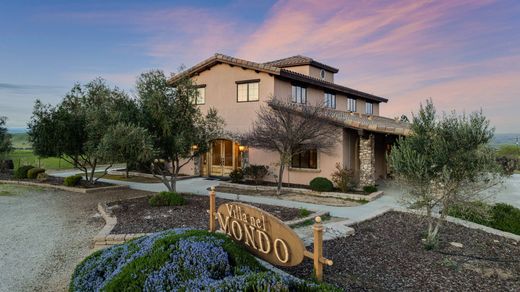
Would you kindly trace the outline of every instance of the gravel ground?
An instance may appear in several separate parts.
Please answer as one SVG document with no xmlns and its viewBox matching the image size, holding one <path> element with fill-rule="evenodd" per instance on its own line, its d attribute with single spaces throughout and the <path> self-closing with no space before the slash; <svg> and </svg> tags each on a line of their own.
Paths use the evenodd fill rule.
<svg viewBox="0 0 520 292">
<path fill-rule="evenodd" d="M 185 206 L 171 206 L 153 207 L 148 204 L 148 198 L 140 198 L 110 203 L 109 208 L 117 218 L 117 224 L 111 233 L 115 234 L 138 233 L 149 233 L 168 229 L 172 228 L 185 227 L 208 228 L 209 214 L 205 211 L 209 209 L 209 198 L 204 196 L 183 195 L 187 198 Z M 269 205 L 255 204 L 249 204 L 260 208 L 270 213 L 284 221 L 290 220 L 298 218 L 300 209 L 282 207 Z M 216 200 L 217 209 L 219 205 L 230 201 L 218 198 Z"/>
<path fill-rule="evenodd" d="M 395 212 L 391 212 L 355 226 L 356 235 L 324 242 L 324 255 L 334 261 L 333 267 L 324 267 L 324 277 L 326 281 L 350 291 L 520 291 L 520 244 L 515 241 L 451 223 L 445 223 L 440 232 L 440 242 L 438 248 L 432 251 L 426 251 L 421 243 L 424 225 L 416 215 Z M 312 262 L 306 259 L 302 265 L 284 269 L 293 274 L 300 277 L 308 277 L 312 268 Z M 451 242 L 461 243 L 463 247 L 451 246 Z"/>
<path fill-rule="evenodd" d="M 145 194 L 141 191 L 127 190 L 88 194 L 73 193 L 37 188 L 6 185 L 0 185 L 0 291 L 66 291 L 70 276 L 76 264 L 89 254 L 92 240 L 105 223 L 97 213 L 97 202 L 102 201 L 109 201 L 127 198 Z"/>
</svg>

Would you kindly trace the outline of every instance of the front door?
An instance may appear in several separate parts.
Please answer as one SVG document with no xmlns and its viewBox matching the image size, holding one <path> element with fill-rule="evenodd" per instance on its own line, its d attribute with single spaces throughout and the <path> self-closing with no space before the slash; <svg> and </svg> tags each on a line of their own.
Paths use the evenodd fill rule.
<svg viewBox="0 0 520 292">
<path fill-rule="evenodd" d="M 210 162 L 211 162 L 210 169 L 210 176 L 228 176 L 235 168 L 236 161 L 234 153 L 236 152 L 234 143 L 230 140 L 219 139 L 213 141 L 212 144 L 210 154 L 211 157 Z"/>
</svg>

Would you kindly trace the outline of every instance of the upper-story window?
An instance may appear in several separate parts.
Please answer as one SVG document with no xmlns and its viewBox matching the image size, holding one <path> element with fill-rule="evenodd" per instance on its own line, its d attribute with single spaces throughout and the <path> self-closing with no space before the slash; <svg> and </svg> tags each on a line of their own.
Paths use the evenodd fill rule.
<svg viewBox="0 0 520 292">
<path fill-rule="evenodd" d="M 296 85 L 292 85 L 292 102 L 304 104 L 308 103 L 307 102 L 307 91 L 305 87 L 297 86 Z"/>
<path fill-rule="evenodd" d="M 320 72 L 320 77 L 321 79 L 325 79 L 326 74 L 325 76 L 325 70 L 321 69 Z"/>
<path fill-rule="evenodd" d="M 237 102 L 245 102 L 258 101 L 259 99 L 259 81 L 261 80 L 247 80 L 243 81 L 237 81 Z"/>
<path fill-rule="evenodd" d="M 352 112 L 356 112 L 357 110 L 356 101 L 357 103 L 356 99 L 348 98 L 347 101 L 347 110 Z"/>
<path fill-rule="evenodd" d="M 196 105 L 200 105 L 205 104 L 205 85 L 198 85 L 197 88 L 197 96 L 192 98 L 192 103 Z"/>
<path fill-rule="evenodd" d="M 367 102 L 366 101 L 365 112 L 367 114 L 372 115 L 373 113 L 373 103 Z"/>
<path fill-rule="evenodd" d="M 336 108 L 336 95 L 331 93 L 325 93 L 324 96 L 324 103 L 326 107 L 334 109 Z"/>
</svg>

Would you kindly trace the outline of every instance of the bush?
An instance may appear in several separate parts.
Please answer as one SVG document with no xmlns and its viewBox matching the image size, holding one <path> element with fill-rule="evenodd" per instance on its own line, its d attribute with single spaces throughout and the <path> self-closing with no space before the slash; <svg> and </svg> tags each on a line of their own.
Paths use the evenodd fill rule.
<svg viewBox="0 0 520 292">
<path fill-rule="evenodd" d="M 240 169 L 235 169 L 237 170 L 233 170 L 229 175 L 230 178 L 232 183 L 237 183 L 241 182 L 244 178 L 244 174 L 242 170 Z"/>
<path fill-rule="evenodd" d="M 447 213 L 448 215 L 500 230 L 520 235 L 520 209 L 514 207 L 508 204 L 500 203 L 491 206 L 481 202 L 472 202 L 470 203 L 460 204 L 450 207 Z"/>
<path fill-rule="evenodd" d="M 329 192 L 333 190 L 333 183 L 329 180 L 327 178 L 321 177 L 316 177 L 310 181 L 309 185 L 312 190 L 322 192 Z"/>
<path fill-rule="evenodd" d="M 11 159 L 7 160 L 0 160 L 0 173 L 7 173 L 14 169 L 14 165 L 13 160 L 9 160 Z"/>
<path fill-rule="evenodd" d="M 268 166 L 262 165 L 250 165 L 244 169 L 244 175 L 255 182 L 257 184 L 262 181 L 264 180 L 265 176 L 269 173 Z"/>
<path fill-rule="evenodd" d="M 377 192 L 378 190 L 376 186 L 370 185 L 368 186 L 364 186 L 363 188 L 363 192 L 366 194 L 370 194 L 374 192 Z"/>
<path fill-rule="evenodd" d="M 354 171 L 350 169 L 342 168 L 340 163 L 336 163 L 336 169 L 332 174 L 331 176 L 332 180 L 336 185 L 342 192 L 346 192 L 350 191 L 355 187 L 354 178 Z"/>
<path fill-rule="evenodd" d="M 69 290 L 74 291 L 340 291 L 336 288 L 323 284 L 319 285 L 291 277 L 280 275 L 261 266 L 255 258 L 226 236 L 201 230 L 174 229 L 157 233 L 98 251 L 88 257 L 76 267 L 71 279 Z"/>
<path fill-rule="evenodd" d="M 149 205 L 154 206 L 178 206 L 183 205 L 185 204 L 185 200 L 183 196 L 175 192 L 161 192 L 149 198 Z"/>
<path fill-rule="evenodd" d="M 17 179 L 26 179 L 27 177 L 28 171 L 34 167 L 29 165 L 25 165 L 20 167 L 15 171 L 14 176 Z"/>
<path fill-rule="evenodd" d="M 514 171 L 520 168 L 520 159 L 515 157 L 503 156 L 502 157 L 498 157 L 496 158 L 497 162 L 501 167 L 505 175 L 511 175 L 515 172 Z"/>
<path fill-rule="evenodd" d="M 45 173 L 45 169 L 39 168 L 33 168 L 29 170 L 28 170 L 27 174 L 27 178 L 32 179 L 36 179 L 39 173 Z"/>
<path fill-rule="evenodd" d="M 76 175 L 70 176 L 65 178 L 64 181 L 64 185 L 66 186 L 73 187 L 77 185 L 78 185 L 82 178 L 82 176 L 78 174 Z"/>
<path fill-rule="evenodd" d="M 39 173 L 36 178 L 37 181 L 42 182 L 46 182 L 48 179 L 48 175 L 44 172 L 40 173 Z"/>
</svg>

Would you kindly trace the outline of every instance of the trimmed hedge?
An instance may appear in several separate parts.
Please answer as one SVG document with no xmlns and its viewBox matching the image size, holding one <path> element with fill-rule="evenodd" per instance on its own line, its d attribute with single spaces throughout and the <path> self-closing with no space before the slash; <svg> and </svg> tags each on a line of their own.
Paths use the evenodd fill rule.
<svg viewBox="0 0 520 292">
<path fill-rule="evenodd" d="M 23 165 L 25 166 L 20 166 L 14 173 L 14 177 L 17 179 L 25 179 L 29 177 L 27 175 L 29 170 L 34 168 L 34 166 L 28 165 Z"/>
<path fill-rule="evenodd" d="M 27 178 L 32 179 L 36 179 L 39 173 L 45 173 L 46 170 L 41 168 L 33 168 L 29 170 L 28 170 L 27 174 Z"/>
<path fill-rule="evenodd" d="M 368 185 L 370 186 L 364 186 L 363 188 L 363 192 L 367 194 L 372 194 L 370 193 L 376 192 L 378 191 L 377 187 L 372 185 Z"/>
<path fill-rule="evenodd" d="M 321 177 L 316 177 L 310 181 L 309 185 L 312 190 L 322 192 L 328 192 L 333 191 L 333 183 L 329 180 L 327 178 Z"/>
<path fill-rule="evenodd" d="M 72 276 L 69 291 L 341 291 L 336 288 L 328 285 L 311 283 L 292 277 L 283 276 L 267 270 L 250 254 L 223 234 L 210 233 L 203 230 L 174 229 L 139 238 L 123 244 L 110 247 L 96 252 L 87 258 L 77 266 Z"/>
<path fill-rule="evenodd" d="M 184 205 L 185 203 L 185 199 L 181 194 L 174 192 L 161 192 L 149 198 L 148 203 L 152 206 L 177 206 Z"/>
<path fill-rule="evenodd" d="M 73 187 L 77 185 L 78 185 L 82 178 L 82 175 L 78 175 L 80 174 L 76 175 L 75 175 L 67 177 L 64 180 L 64 185 L 69 187 Z"/>
</svg>

